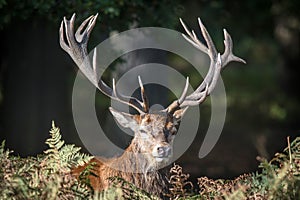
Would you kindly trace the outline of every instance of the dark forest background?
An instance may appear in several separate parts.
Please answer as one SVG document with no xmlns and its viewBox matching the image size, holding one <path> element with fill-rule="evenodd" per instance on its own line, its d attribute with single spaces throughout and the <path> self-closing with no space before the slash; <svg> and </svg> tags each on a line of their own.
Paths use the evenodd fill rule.
<svg viewBox="0 0 300 200">
<path fill-rule="evenodd" d="M 111 31 L 123 31 L 134 25 L 138 27 L 151 26 L 170 28 L 183 32 L 178 20 L 179 16 L 198 33 L 197 16 L 201 18 L 209 31 L 218 49 L 222 51 L 223 45 L 223 37 L 222 28 L 226 28 L 233 38 L 235 53 L 247 61 L 247 65 L 232 64 L 223 72 L 222 76 L 226 87 L 228 104 L 226 122 L 221 137 L 212 152 L 202 160 L 198 158 L 198 151 L 209 123 L 210 109 L 207 103 L 200 107 L 202 122 L 196 139 L 191 147 L 177 162 L 190 174 L 197 177 L 203 175 L 216 178 L 226 178 L 233 177 L 245 172 L 251 172 L 257 169 L 257 156 L 271 158 L 275 152 L 280 151 L 286 146 L 286 136 L 293 138 L 300 135 L 300 100 L 299 79 L 300 69 L 300 2 L 295 0 L 274 0 L 224 1 L 218 0 L 180 1 L 110 0 L 87 1 L 79 0 L 70 1 L 62 0 L 38 1 L 24 2 L 13 0 L 8 1 L 0 0 L 0 33 L 1 37 L 0 94 L 0 140 L 6 140 L 6 146 L 14 151 L 16 155 L 24 156 L 40 154 L 45 149 L 44 142 L 47 137 L 52 119 L 59 126 L 67 143 L 74 143 L 79 146 L 81 145 L 73 122 L 71 102 L 73 82 L 78 69 L 67 54 L 60 48 L 58 40 L 58 30 L 63 16 L 70 17 L 75 11 L 78 23 L 91 14 L 99 13 L 98 21 L 90 39 L 89 49 L 91 49 L 110 35 Z M 149 52 L 156 62 L 167 62 L 186 75 L 194 71 L 187 63 L 168 53 Z M 101 123 L 108 123 L 115 129 L 111 116 L 107 115 L 108 99 L 99 93 L 96 104 Z M 200 76 L 191 81 L 195 87 L 201 81 Z M 154 61 L 145 57 L 144 62 Z M 118 70 L 112 67 L 113 74 Z"/>
</svg>

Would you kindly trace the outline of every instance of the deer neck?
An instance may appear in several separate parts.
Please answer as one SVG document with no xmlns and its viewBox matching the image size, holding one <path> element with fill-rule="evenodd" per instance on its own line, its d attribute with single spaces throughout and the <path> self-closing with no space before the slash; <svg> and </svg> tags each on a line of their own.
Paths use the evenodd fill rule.
<svg viewBox="0 0 300 200">
<path fill-rule="evenodd" d="M 131 143 L 128 147 L 119 158 L 112 159 L 110 163 L 112 167 L 116 169 L 117 168 L 124 172 L 137 172 L 145 174 L 149 172 L 157 171 L 158 170 L 158 166 L 151 154 L 146 151 L 145 147 L 141 141 L 135 138 L 134 138 Z"/>
</svg>

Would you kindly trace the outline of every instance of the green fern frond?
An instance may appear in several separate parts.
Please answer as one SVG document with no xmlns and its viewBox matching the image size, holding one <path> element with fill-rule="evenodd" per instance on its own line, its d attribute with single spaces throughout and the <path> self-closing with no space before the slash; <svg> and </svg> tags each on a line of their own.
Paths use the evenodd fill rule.
<svg viewBox="0 0 300 200">
<path fill-rule="evenodd" d="M 139 188 L 133 184 L 127 181 L 120 177 L 110 177 L 109 180 L 110 180 L 112 185 L 111 189 L 113 189 L 120 188 L 122 191 L 122 198 L 127 200 L 156 200 L 161 199 L 157 197 L 152 195 L 145 191 Z M 102 192 L 105 193 L 105 191 Z"/>
<path fill-rule="evenodd" d="M 121 188 L 117 187 L 111 187 L 106 190 L 101 192 L 96 191 L 94 195 L 92 196 L 91 200 L 108 200 L 112 199 L 113 200 L 113 199 L 124 200 L 123 196 L 123 192 Z"/>
<path fill-rule="evenodd" d="M 9 149 L 5 150 L 5 140 L 3 140 L 0 146 L 0 160 L 3 159 L 8 159 L 9 155 L 14 151 L 7 150 Z"/>
<path fill-rule="evenodd" d="M 63 167 L 69 167 L 67 168 L 76 167 L 87 163 L 94 157 L 83 153 L 80 153 L 81 148 L 79 147 L 75 147 L 75 145 L 71 144 L 73 145 L 64 145 L 59 151 L 59 155 L 60 159 L 64 162 L 61 163 Z"/>
<path fill-rule="evenodd" d="M 60 139 L 62 138 L 62 137 L 60 133 L 60 129 L 57 127 L 55 125 L 54 121 L 52 121 L 52 127 L 50 131 L 49 132 L 51 137 L 47 139 L 45 143 L 50 147 L 50 151 L 51 149 L 55 149 L 59 150 L 64 144 L 64 141 Z M 45 152 L 46 154 L 48 150 L 46 150 Z"/>
<path fill-rule="evenodd" d="M 36 157 L 21 158 L 10 155 L 11 151 L 4 149 L 4 141 L 0 146 L 0 199 L 57 199 L 86 199 L 91 198 L 92 194 L 91 189 L 86 185 L 80 182 L 74 177 L 70 173 L 71 168 L 85 163 L 89 162 L 92 157 L 85 154 L 80 153 L 80 148 L 73 145 L 66 145 L 62 138 L 59 128 L 55 126 L 55 122 L 52 122 L 52 127 L 50 131 L 50 138 L 46 139 L 46 143 L 49 147 L 49 149 L 45 150 L 44 155 L 40 155 Z"/>
<path fill-rule="evenodd" d="M 61 133 L 60 132 L 60 128 L 56 127 L 54 122 L 52 122 L 52 127 L 50 131 L 50 138 L 47 139 L 45 143 L 49 146 L 49 147 L 50 148 L 43 152 L 46 154 L 45 162 L 50 167 L 48 168 L 55 171 L 59 170 L 63 170 L 70 171 L 71 168 L 74 167 L 87 163 L 94 157 L 83 153 L 80 153 L 81 148 L 79 147 L 75 147 L 75 145 L 65 145 L 65 143 L 62 139 Z"/>
</svg>

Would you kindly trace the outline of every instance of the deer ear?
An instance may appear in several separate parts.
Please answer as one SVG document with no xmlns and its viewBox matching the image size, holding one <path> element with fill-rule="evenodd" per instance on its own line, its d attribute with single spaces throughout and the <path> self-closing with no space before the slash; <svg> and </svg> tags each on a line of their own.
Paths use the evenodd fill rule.
<svg viewBox="0 0 300 200">
<path fill-rule="evenodd" d="M 178 122 L 180 122 L 185 113 L 188 108 L 188 106 L 184 108 L 182 108 L 180 109 L 175 111 L 173 115 L 173 118 Z"/>
<path fill-rule="evenodd" d="M 116 110 L 111 107 L 109 109 L 113 116 L 116 122 L 120 125 L 125 128 L 129 128 L 133 130 L 138 126 L 139 122 L 139 115 L 132 115 L 127 113 L 121 112 Z"/>
</svg>

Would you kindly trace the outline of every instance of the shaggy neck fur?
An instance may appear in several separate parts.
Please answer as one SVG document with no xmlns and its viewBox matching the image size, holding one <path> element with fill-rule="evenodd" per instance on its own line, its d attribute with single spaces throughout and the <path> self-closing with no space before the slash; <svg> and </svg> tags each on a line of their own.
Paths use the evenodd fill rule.
<svg viewBox="0 0 300 200">
<path fill-rule="evenodd" d="M 167 182 L 166 177 L 163 172 L 164 170 L 158 170 L 159 165 L 154 158 L 147 154 L 143 154 L 143 152 L 140 147 L 139 142 L 133 139 L 131 144 L 121 156 L 113 158 L 108 159 L 100 158 L 95 158 L 90 161 L 90 163 L 95 163 L 92 172 L 98 176 L 89 175 L 91 185 L 94 190 L 100 191 L 106 189 L 111 186 L 111 182 L 109 180 L 110 177 L 119 177 L 129 182 L 151 194 L 157 195 L 159 196 L 165 192 Z M 76 168 L 73 170 L 73 174 L 78 177 L 87 165 Z"/>
<path fill-rule="evenodd" d="M 152 194 L 161 194 L 164 189 L 166 184 L 165 180 L 165 176 L 159 171 L 160 163 L 157 163 L 153 157 L 148 153 L 144 153 L 140 147 L 140 142 L 134 138 L 130 146 L 126 150 L 120 157 L 106 160 L 102 168 L 103 172 L 102 177 L 105 173 L 106 178 L 118 176 L 124 179 L 127 181 L 132 183 L 138 187 L 143 189 L 148 192 Z"/>
</svg>

